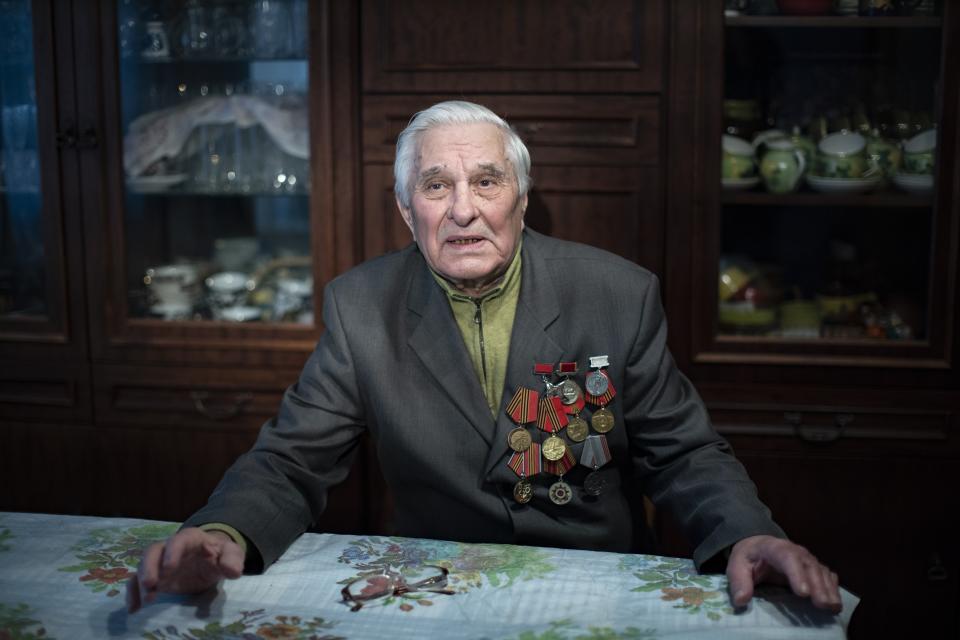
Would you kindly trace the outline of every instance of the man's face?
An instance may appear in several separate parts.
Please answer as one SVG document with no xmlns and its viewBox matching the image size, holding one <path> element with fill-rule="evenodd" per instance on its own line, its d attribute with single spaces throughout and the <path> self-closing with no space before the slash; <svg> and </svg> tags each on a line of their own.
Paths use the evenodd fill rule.
<svg viewBox="0 0 960 640">
<path fill-rule="evenodd" d="M 480 295 L 504 274 L 519 243 L 527 197 L 519 197 L 516 176 L 506 156 L 501 131 L 495 125 L 484 123 L 462 125 L 446 125 L 428 130 L 421 138 L 416 164 L 410 209 L 398 203 L 403 217 L 431 268 L 468 295 Z"/>
</svg>

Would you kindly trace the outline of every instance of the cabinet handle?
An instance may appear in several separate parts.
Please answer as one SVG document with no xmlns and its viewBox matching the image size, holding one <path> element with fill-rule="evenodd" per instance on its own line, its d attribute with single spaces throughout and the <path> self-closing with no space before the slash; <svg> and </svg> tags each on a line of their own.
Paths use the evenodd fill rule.
<svg viewBox="0 0 960 640">
<path fill-rule="evenodd" d="M 209 392 L 203 391 L 192 391 L 190 395 L 194 402 L 195 409 L 202 415 L 212 420 L 218 421 L 229 419 L 235 417 L 241 413 L 246 405 L 253 399 L 253 395 L 248 392 L 235 395 L 233 404 L 220 408 L 214 408 L 207 405 L 207 401 L 211 398 Z"/>
<path fill-rule="evenodd" d="M 931 556 L 931 566 L 928 568 L 926 573 L 928 581 L 933 582 L 940 582 L 948 580 L 948 573 L 946 568 L 942 565 L 939 553 L 933 553 Z"/>
<path fill-rule="evenodd" d="M 804 426 L 801 412 L 784 412 L 784 418 L 785 422 L 793 427 L 795 435 L 800 439 L 806 442 L 821 443 L 828 443 L 838 440 L 842 434 L 843 427 L 853 420 L 853 416 L 849 414 L 838 414 L 835 420 L 834 426 L 822 426 L 818 427 L 808 426 Z"/>
<path fill-rule="evenodd" d="M 76 146 L 77 138 L 75 129 L 72 125 L 63 130 L 57 132 L 55 137 L 57 146 L 62 149 L 65 148 L 73 148 Z"/>
<path fill-rule="evenodd" d="M 80 136 L 76 143 L 76 147 L 79 149 L 95 149 L 99 146 L 99 142 L 96 129 L 91 126 L 86 128 Z"/>
</svg>

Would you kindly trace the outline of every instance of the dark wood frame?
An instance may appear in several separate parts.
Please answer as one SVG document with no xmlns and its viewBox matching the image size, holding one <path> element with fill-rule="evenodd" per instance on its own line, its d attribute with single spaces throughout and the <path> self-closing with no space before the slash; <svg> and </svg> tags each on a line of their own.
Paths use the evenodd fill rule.
<svg viewBox="0 0 960 640">
<path fill-rule="evenodd" d="M 82 20 L 81 33 L 95 35 L 76 46 L 90 58 L 91 65 L 82 65 L 78 84 L 98 88 L 78 93 L 81 113 L 100 114 L 98 120 L 87 125 L 102 133 L 99 148 L 88 150 L 82 157 L 86 210 L 85 229 L 90 256 L 87 273 L 91 300 L 102 300 L 102 307 L 90 308 L 91 340 L 95 360 L 138 362 L 207 363 L 216 362 L 231 366 L 245 362 L 297 368 L 312 348 L 322 329 L 318 307 L 313 327 L 260 323 L 242 325 L 214 322 L 168 322 L 127 317 L 124 279 L 124 207 L 121 133 L 119 126 L 119 79 L 116 37 L 95 40 L 96 34 L 116 34 L 116 16 L 109 0 L 102 0 Z M 341 124 L 356 104 L 354 37 L 358 9 L 350 4 L 324 1 L 310 4 L 309 101 L 311 116 L 311 182 L 315 186 L 310 197 L 311 245 L 317 308 L 323 284 L 357 260 L 353 212 L 358 182 L 352 170 L 357 156 L 357 136 L 352 127 Z"/>
</svg>

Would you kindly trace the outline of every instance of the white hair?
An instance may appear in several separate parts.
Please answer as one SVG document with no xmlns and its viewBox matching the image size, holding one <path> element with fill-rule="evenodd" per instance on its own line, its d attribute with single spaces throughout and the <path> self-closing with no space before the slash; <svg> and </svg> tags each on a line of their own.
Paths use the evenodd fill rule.
<svg viewBox="0 0 960 640">
<path fill-rule="evenodd" d="M 410 207 L 412 195 L 412 187 L 415 177 L 415 167 L 420 141 L 424 133 L 434 127 L 456 124 L 489 123 L 497 126 L 502 132 L 506 156 L 512 167 L 517 180 L 519 197 L 525 196 L 531 185 L 529 173 L 531 162 L 529 152 L 521 139 L 506 121 L 484 106 L 464 101 L 446 101 L 434 105 L 414 115 L 407 126 L 400 134 L 397 140 L 394 174 L 395 182 L 394 191 L 401 205 L 406 208 Z"/>
</svg>

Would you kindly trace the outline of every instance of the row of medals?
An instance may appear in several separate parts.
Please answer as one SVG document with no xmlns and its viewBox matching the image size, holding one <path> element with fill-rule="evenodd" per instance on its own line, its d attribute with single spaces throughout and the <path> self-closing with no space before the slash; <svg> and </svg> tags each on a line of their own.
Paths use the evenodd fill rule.
<svg viewBox="0 0 960 640">
<path fill-rule="evenodd" d="M 584 479 L 584 490 L 588 495 L 599 496 L 607 485 L 598 469 L 611 459 L 604 435 L 613 429 L 615 422 L 613 413 L 603 404 L 591 414 L 589 425 L 579 414 L 585 403 L 584 391 L 570 376 L 576 374 L 576 363 L 565 363 L 574 365 L 572 369 L 562 367 L 554 372 L 564 378 L 555 384 L 536 366 L 534 373 L 540 376 L 545 385 L 544 398 L 558 398 L 570 414 L 567 425 L 558 429 L 561 434 L 564 430 L 570 440 L 577 443 L 594 438 L 598 447 L 589 447 L 590 461 L 586 460 L 589 448 L 585 447 L 580 462 L 592 470 Z M 586 377 L 587 401 L 596 401 L 610 391 L 611 395 L 615 393 L 604 368 L 608 365 L 607 356 L 590 357 L 592 369 Z M 564 460 L 569 449 L 565 439 L 552 432 L 540 445 L 541 454 L 546 461 L 555 462 Z M 532 436 L 521 423 L 507 434 L 509 447 L 517 454 L 527 452 L 534 444 Z M 571 487 L 564 481 L 562 471 L 557 481 L 552 484 L 548 493 L 550 500 L 557 505 L 564 505 L 571 501 L 573 494 Z M 521 477 L 512 490 L 516 503 L 527 504 L 533 497 L 533 487 L 530 477 L 510 466 Z M 515 400 L 525 390 L 520 388 L 515 396 Z M 529 417 L 531 423 L 537 419 L 535 415 Z M 598 435 L 590 435 L 591 427 Z"/>
</svg>

